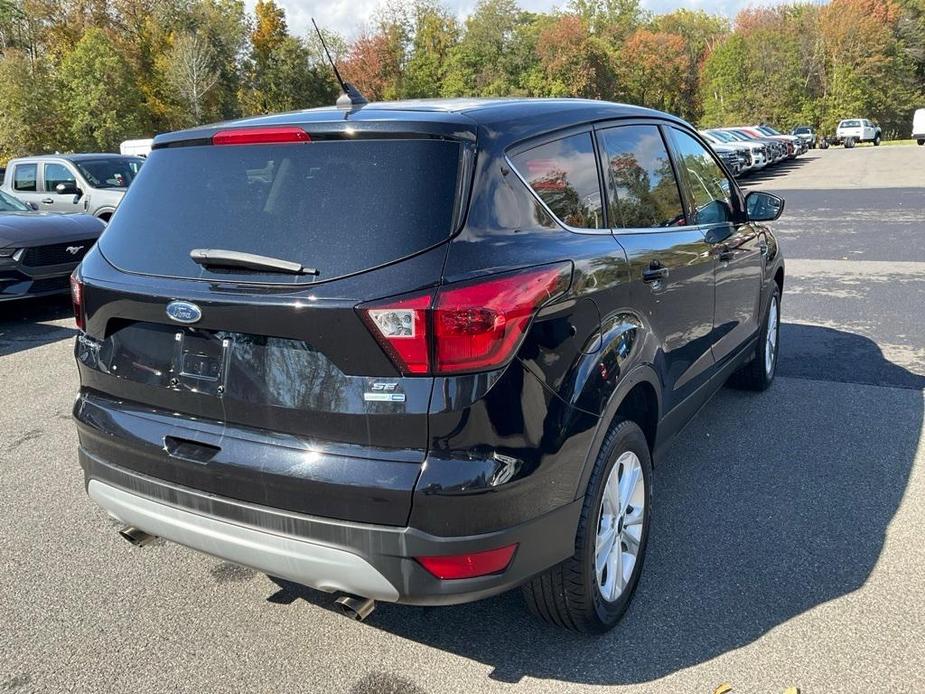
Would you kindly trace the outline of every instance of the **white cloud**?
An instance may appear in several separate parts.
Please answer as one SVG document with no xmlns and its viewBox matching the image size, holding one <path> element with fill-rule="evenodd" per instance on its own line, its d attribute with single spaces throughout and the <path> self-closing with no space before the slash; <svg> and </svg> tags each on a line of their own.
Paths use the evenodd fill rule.
<svg viewBox="0 0 925 694">
<path fill-rule="evenodd" d="M 278 4 L 285 9 L 290 32 L 305 37 L 311 30 L 311 16 L 324 28 L 336 31 L 350 39 L 369 26 L 376 9 L 380 4 L 380 0 L 277 0 Z M 786 0 L 642 0 L 642 5 L 652 12 L 664 12 L 679 8 L 699 9 L 732 17 L 741 9 L 748 6 L 778 4 Z M 520 0 L 519 5 L 526 10 L 537 11 L 548 11 L 566 4 L 567 0 Z M 477 0 L 444 0 L 445 4 L 462 19 L 472 13 Z M 245 0 L 248 10 L 252 11 L 257 0 Z"/>
</svg>

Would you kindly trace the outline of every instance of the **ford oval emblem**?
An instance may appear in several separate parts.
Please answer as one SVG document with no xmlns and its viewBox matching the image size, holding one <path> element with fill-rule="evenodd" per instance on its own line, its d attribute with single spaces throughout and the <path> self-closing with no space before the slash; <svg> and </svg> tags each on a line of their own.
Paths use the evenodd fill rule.
<svg viewBox="0 0 925 694">
<path fill-rule="evenodd" d="M 187 324 L 195 323 L 201 319 L 202 315 L 201 309 L 196 305 L 192 303 L 184 301 L 173 301 L 166 306 L 166 312 L 169 318 L 177 322 Z"/>
</svg>

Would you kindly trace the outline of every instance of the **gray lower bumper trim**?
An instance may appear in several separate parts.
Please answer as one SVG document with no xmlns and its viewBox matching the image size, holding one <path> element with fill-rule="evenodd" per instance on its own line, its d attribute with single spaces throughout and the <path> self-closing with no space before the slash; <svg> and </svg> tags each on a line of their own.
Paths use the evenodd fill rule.
<svg viewBox="0 0 925 694">
<path fill-rule="evenodd" d="M 101 506 L 124 523 L 185 546 L 279 577 L 328 592 L 341 591 L 374 599 L 393 602 L 398 600 L 398 591 L 385 577 L 363 558 L 347 551 L 198 514 L 130 493 L 97 480 L 90 480 L 87 493 Z"/>
</svg>

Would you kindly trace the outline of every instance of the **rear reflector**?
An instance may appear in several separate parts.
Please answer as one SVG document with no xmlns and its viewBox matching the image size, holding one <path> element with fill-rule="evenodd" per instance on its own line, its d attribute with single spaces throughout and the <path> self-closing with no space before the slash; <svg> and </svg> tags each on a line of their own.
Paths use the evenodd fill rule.
<svg viewBox="0 0 925 694">
<path fill-rule="evenodd" d="M 240 145 L 311 142 L 311 138 L 307 132 L 299 127 L 289 126 L 272 126 L 274 127 L 250 128 L 243 128 L 219 131 L 212 136 L 212 145 Z"/>
<path fill-rule="evenodd" d="M 567 262 L 441 287 L 432 297 L 432 292 L 406 297 L 400 297 L 358 306 L 358 311 L 377 340 L 401 372 L 407 375 L 442 375 L 478 372 L 501 368 L 514 357 L 538 308 L 563 294 L 570 284 L 571 263 Z"/>
<path fill-rule="evenodd" d="M 464 554 L 417 557 L 417 561 L 430 573 L 440 580 L 449 580 L 471 578 L 500 573 L 507 569 L 518 545 L 514 544 L 500 548 L 481 552 Z"/>
<path fill-rule="evenodd" d="M 70 285 L 73 310 L 77 327 L 82 330 L 85 329 L 85 316 L 83 304 L 83 285 L 77 276 L 75 271 L 70 277 Z"/>
</svg>

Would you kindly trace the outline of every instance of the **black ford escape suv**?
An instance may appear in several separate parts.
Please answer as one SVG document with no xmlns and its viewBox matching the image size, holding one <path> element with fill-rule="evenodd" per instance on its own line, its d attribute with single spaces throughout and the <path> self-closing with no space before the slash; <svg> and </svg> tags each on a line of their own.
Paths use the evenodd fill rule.
<svg viewBox="0 0 925 694">
<path fill-rule="evenodd" d="M 779 217 L 784 202 L 768 193 L 743 194 L 694 129 L 670 115 L 635 107 L 583 100 L 469 100 L 373 104 L 347 112 L 333 108 L 256 118 L 160 136 L 107 230 L 73 277 L 81 390 L 74 408 L 88 495 L 125 525 L 123 534 L 140 545 L 155 535 L 322 591 L 347 593 L 342 600 L 363 617 L 377 600 L 434 605 L 476 600 L 523 584 L 530 608 L 549 621 L 577 630 L 602 631 L 614 625 L 627 606 L 643 565 L 651 507 L 651 467 L 654 456 L 730 376 L 755 389 L 767 388 L 775 374 L 784 265 L 775 237 L 761 222 Z"/>
</svg>

